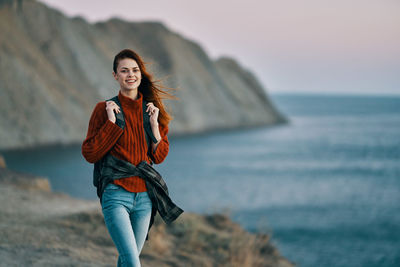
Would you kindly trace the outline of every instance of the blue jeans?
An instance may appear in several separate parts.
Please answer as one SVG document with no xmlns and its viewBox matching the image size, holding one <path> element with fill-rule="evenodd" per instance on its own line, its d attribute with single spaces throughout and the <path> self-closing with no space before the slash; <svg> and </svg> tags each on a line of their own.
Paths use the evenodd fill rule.
<svg viewBox="0 0 400 267">
<path fill-rule="evenodd" d="M 109 183 L 105 188 L 102 197 L 102 202 L 101 204 L 106 226 L 113 241 L 119 253 L 118 262 L 118 267 L 123 266 L 141 266 L 139 258 L 139 255 L 143 247 L 148 230 L 151 216 L 152 204 L 147 192 L 130 192 L 126 190 L 121 186 Z"/>
</svg>

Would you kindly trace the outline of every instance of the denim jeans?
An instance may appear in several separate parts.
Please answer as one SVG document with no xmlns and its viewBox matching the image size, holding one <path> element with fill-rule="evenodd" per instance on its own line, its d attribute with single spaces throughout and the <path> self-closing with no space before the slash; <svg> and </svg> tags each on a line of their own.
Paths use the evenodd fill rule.
<svg viewBox="0 0 400 267">
<path fill-rule="evenodd" d="M 147 192 L 130 192 L 126 190 L 121 186 L 109 183 L 105 188 L 103 193 L 101 206 L 106 226 L 113 241 L 119 253 L 118 262 L 117 267 L 140 266 L 139 255 L 143 247 L 147 233 L 150 221 L 152 208 L 152 203 Z"/>
</svg>

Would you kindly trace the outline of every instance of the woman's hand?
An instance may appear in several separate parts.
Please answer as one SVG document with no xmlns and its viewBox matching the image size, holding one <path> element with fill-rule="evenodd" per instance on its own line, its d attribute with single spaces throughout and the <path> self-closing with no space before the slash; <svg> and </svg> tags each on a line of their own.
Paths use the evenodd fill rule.
<svg viewBox="0 0 400 267">
<path fill-rule="evenodd" d="M 159 109 L 151 102 L 149 102 L 148 104 L 147 102 L 147 107 L 146 112 L 148 112 L 150 116 L 150 122 L 153 134 L 157 141 L 157 143 L 152 143 L 152 149 L 154 150 L 156 146 L 160 143 L 161 139 L 158 122 Z"/>
<path fill-rule="evenodd" d="M 158 120 L 159 110 L 152 102 L 148 102 L 150 103 L 147 103 L 147 107 L 146 112 L 148 112 L 150 116 L 150 120 L 151 126 L 158 126 Z"/>
<path fill-rule="evenodd" d="M 106 108 L 108 119 L 114 123 L 116 122 L 116 117 L 114 111 L 114 109 L 116 113 L 120 113 L 120 109 L 118 105 L 113 101 L 107 101 L 106 104 Z"/>
</svg>

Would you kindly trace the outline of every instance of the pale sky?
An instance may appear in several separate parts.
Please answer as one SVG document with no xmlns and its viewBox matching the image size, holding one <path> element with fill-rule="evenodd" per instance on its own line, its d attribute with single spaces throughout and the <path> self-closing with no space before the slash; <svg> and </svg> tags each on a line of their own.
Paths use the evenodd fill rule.
<svg viewBox="0 0 400 267">
<path fill-rule="evenodd" d="M 115 16 L 130 21 L 161 21 L 171 30 L 200 44 L 212 59 L 225 55 L 235 58 L 241 65 L 255 73 L 268 91 L 272 93 L 287 92 L 349 93 L 354 94 L 400 94 L 400 0 L 241 0 L 204 0 L 200 1 L 180 0 L 124 0 L 102 1 L 62 0 L 40 0 L 45 3 L 60 10 L 69 16 L 83 15 L 89 22 L 103 21 Z"/>
</svg>

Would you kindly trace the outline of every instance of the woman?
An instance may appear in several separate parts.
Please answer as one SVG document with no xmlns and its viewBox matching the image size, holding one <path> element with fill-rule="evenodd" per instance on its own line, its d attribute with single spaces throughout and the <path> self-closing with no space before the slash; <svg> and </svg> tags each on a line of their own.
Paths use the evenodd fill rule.
<svg viewBox="0 0 400 267">
<path fill-rule="evenodd" d="M 115 56 L 113 64 L 113 76 L 120 86 L 118 98 L 124 112 L 125 124 L 124 130 L 116 124 L 116 113 L 122 112 L 119 107 L 114 101 L 104 101 L 97 103 L 90 118 L 87 136 L 82 145 L 82 154 L 88 162 L 94 163 L 101 159 L 107 152 L 116 157 L 136 165 L 144 160 L 158 164 L 164 161 L 169 151 L 169 142 L 167 136 L 169 122 L 172 118 L 165 109 L 161 99 L 161 94 L 169 98 L 175 98 L 159 88 L 152 79 L 151 75 L 147 72 L 143 61 L 138 54 L 131 50 L 125 48 Z M 139 256 L 145 241 L 149 225 L 152 208 L 152 203 L 149 197 L 144 179 L 138 176 L 133 176 L 114 180 L 106 186 L 102 195 L 101 206 L 107 228 L 114 243 L 119 253 L 118 266 L 140 266 Z M 142 105 L 143 99 L 148 100 L 146 112 L 149 112 L 151 129 L 157 142 L 151 142 L 151 149 L 149 158 L 143 123 Z"/>
</svg>

